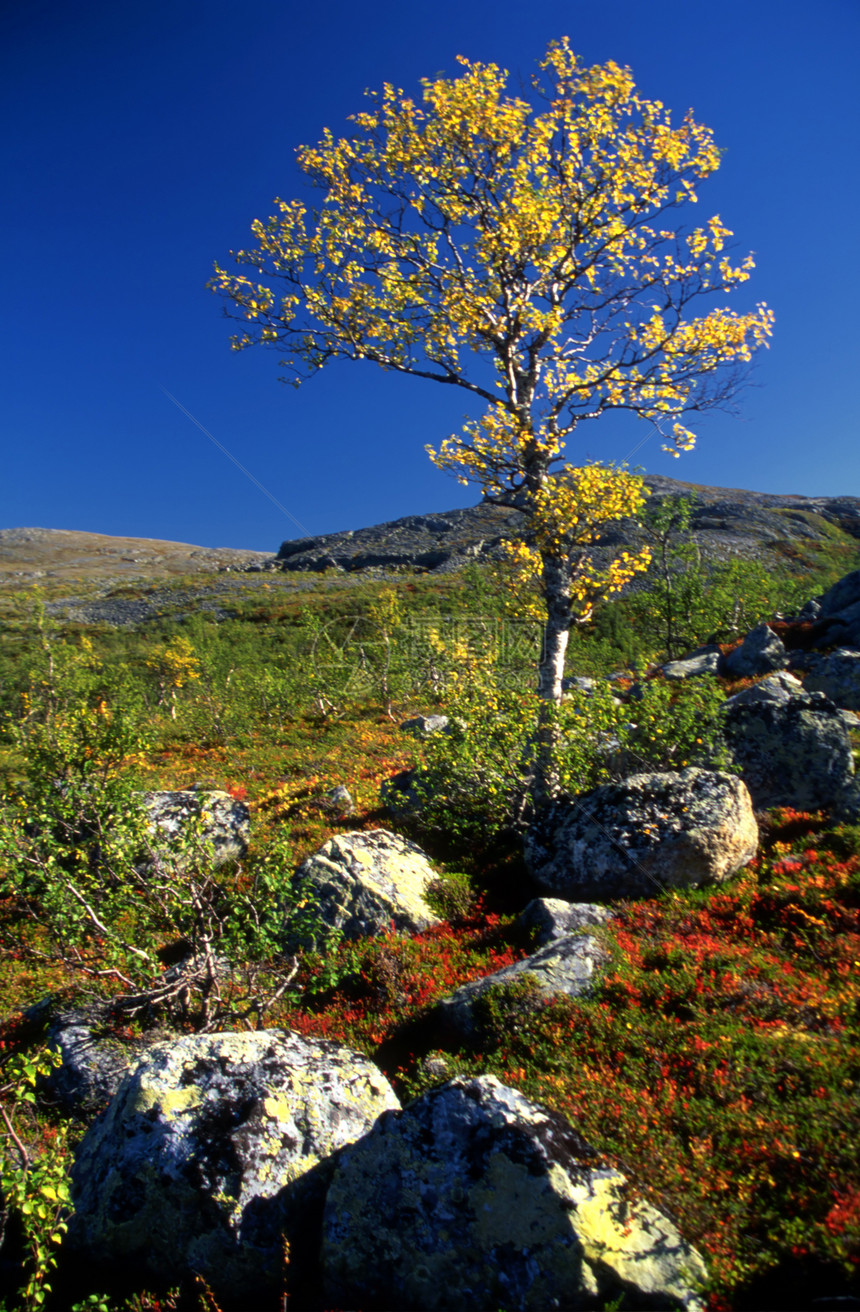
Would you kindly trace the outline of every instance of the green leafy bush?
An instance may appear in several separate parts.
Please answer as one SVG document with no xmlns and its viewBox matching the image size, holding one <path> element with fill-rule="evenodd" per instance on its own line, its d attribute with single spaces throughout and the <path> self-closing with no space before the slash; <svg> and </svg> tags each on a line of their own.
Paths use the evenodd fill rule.
<svg viewBox="0 0 860 1312">
<path fill-rule="evenodd" d="M 92 979 L 112 979 L 126 988 L 129 1009 L 157 1004 L 206 1029 L 220 1019 L 260 1010 L 254 971 L 236 972 L 235 963 L 270 961 L 279 954 L 283 893 L 291 878 L 289 845 L 277 840 L 244 867 L 230 862 L 216 869 L 202 811 L 173 836 L 152 833 L 134 767 L 145 744 L 134 717 L 93 655 L 55 644 L 42 677 L 33 679 L 14 733 L 27 762 L 25 781 L 0 801 L 0 889 L 17 900 L 47 937 L 55 958 Z M 161 951 L 169 946 L 182 968 L 165 975 Z"/>
<path fill-rule="evenodd" d="M 59 1063 L 59 1057 L 46 1049 L 31 1054 L 7 1057 L 0 1068 L 0 1096 L 3 1100 L 0 1133 L 0 1177 L 2 1184 L 0 1203 L 0 1245 L 11 1216 L 19 1218 L 24 1237 L 25 1263 L 14 1308 L 28 1311 L 44 1307 L 53 1291 L 49 1278 L 57 1262 L 58 1248 L 66 1231 L 71 1202 L 68 1175 L 69 1157 L 66 1126 L 51 1127 L 43 1133 L 41 1145 L 31 1143 L 35 1126 L 33 1119 L 37 1081 L 49 1074 Z"/>
<path fill-rule="evenodd" d="M 714 769 L 735 770 L 721 736 L 721 710 L 725 701 L 725 692 L 714 678 L 704 677 L 673 683 L 660 678 L 646 680 L 638 686 L 639 700 L 631 701 L 626 709 L 628 720 L 622 731 L 623 753 L 630 767 L 640 771 L 680 770 L 692 765 Z"/>
</svg>

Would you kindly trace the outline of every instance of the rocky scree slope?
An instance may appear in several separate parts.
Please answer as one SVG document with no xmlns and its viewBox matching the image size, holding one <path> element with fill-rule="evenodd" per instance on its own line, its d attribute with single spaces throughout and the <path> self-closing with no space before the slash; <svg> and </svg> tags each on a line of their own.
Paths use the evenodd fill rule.
<svg viewBox="0 0 860 1312">
<path fill-rule="evenodd" d="M 525 520 L 517 506 L 482 503 L 474 507 L 407 517 L 373 526 L 283 542 L 277 554 L 42 528 L 0 529 L 0 594 L 36 585 L 46 591 L 48 613 L 61 620 L 126 626 L 168 616 L 176 620 L 192 610 L 207 610 L 217 621 L 230 617 L 230 600 L 239 591 L 253 590 L 274 573 L 289 575 L 291 588 L 312 586 L 301 576 L 329 569 L 341 573 L 329 585 L 348 588 L 366 571 L 377 574 L 403 567 L 438 573 L 454 572 L 470 562 L 493 560 L 500 555 L 502 542 L 522 532 Z M 651 492 L 651 505 L 668 497 L 695 496 L 691 525 L 693 540 L 706 559 L 755 558 L 774 564 L 806 547 L 844 546 L 860 538 L 860 498 L 781 495 L 704 486 L 650 474 L 644 479 Z M 636 549 L 646 538 L 632 519 L 613 524 L 593 553 L 598 565 L 606 564 L 621 549 Z M 230 576 L 210 579 L 203 585 L 190 576 Z M 642 579 L 631 586 L 649 586 Z"/>
</svg>

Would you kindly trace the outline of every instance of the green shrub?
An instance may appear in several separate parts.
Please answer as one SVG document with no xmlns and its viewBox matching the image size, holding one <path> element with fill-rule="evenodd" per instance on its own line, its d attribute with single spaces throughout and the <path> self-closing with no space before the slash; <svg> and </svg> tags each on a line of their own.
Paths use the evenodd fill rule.
<svg viewBox="0 0 860 1312">
<path fill-rule="evenodd" d="M 639 686 L 640 698 L 626 706 L 627 721 L 622 732 L 623 752 L 628 766 L 644 772 L 680 770 L 692 765 L 713 769 L 732 770 L 731 759 L 721 738 L 721 710 L 725 701 L 725 693 L 715 678 L 703 677 L 673 683 L 660 678 L 646 680 Z"/>
<path fill-rule="evenodd" d="M 452 924 L 460 924 L 468 919 L 474 914 L 476 903 L 476 894 L 469 875 L 459 872 L 447 872 L 431 882 L 426 893 L 426 900 L 431 909 L 444 920 Z"/>
<path fill-rule="evenodd" d="M 0 1203 L 0 1246 L 5 1238 L 6 1225 L 12 1213 L 20 1219 L 24 1239 L 25 1265 L 15 1307 L 27 1311 L 44 1307 L 51 1294 L 50 1275 L 57 1262 L 58 1247 L 66 1231 L 71 1204 L 68 1174 L 69 1157 L 66 1127 L 50 1128 L 37 1147 L 31 1142 L 35 1129 L 33 1117 L 37 1081 L 51 1072 L 60 1062 L 57 1054 L 44 1050 L 30 1055 L 8 1056 L 0 1069 L 0 1095 L 4 1100 L 0 1133 L 0 1178 L 3 1182 Z"/>
</svg>

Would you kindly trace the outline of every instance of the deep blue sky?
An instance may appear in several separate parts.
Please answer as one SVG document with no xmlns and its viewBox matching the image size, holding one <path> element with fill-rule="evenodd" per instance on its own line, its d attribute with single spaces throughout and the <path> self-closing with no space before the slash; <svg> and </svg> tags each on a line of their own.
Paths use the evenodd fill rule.
<svg viewBox="0 0 860 1312">
<path fill-rule="evenodd" d="M 776 334 L 734 416 L 711 415 L 698 423 L 699 449 L 676 461 L 662 454 L 656 435 L 639 448 L 632 463 L 692 481 L 768 491 L 860 495 L 857 430 L 858 172 L 860 5 L 854 0 L 564 0 L 435 0 L 424 5 L 398 0 L 255 0 L 5 0 L 0 8 L 1 202 L 5 339 L 0 407 L 0 527 L 43 526 L 270 550 L 301 532 L 164 396 L 165 387 L 313 534 L 478 501 L 430 465 L 423 448 L 460 426 L 466 394 L 344 362 L 296 391 L 278 382 L 277 356 L 258 349 L 235 355 L 218 299 L 204 289 L 213 261 L 249 241 L 248 224 L 301 186 L 292 151 L 361 107 L 363 89 L 389 81 L 417 94 L 420 76 L 455 72 L 458 52 L 528 77 L 550 39 L 566 35 L 588 63 L 612 59 L 631 67 L 640 90 L 681 114 L 691 105 L 726 151 L 722 169 L 700 192 L 699 215 L 718 213 L 757 260 L 755 277 L 728 302 L 739 309 L 763 299 L 777 312 Z M 648 434 L 641 421 L 614 418 L 583 426 L 578 456 L 621 460 Z"/>
</svg>

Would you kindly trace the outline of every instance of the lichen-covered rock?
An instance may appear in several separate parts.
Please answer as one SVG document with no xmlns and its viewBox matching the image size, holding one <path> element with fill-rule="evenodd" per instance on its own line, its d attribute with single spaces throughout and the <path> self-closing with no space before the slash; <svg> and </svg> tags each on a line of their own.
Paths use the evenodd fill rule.
<svg viewBox="0 0 860 1312">
<path fill-rule="evenodd" d="M 173 847 L 190 835 L 195 822 L 201 823 L 201 838 L 211 852 L 212 864 L 217 866 L 244 856 L 248 846 L 250 828 L 248 806 L 221 790 L 188 790 L 184 791 L 150 791 L 141 793 L 141 799 L 149 818 L 148 829 L 154 840 L 154 856 L 159 857 L 159 847 L 165 845 Z"/>
<path fill-rule="evenodd" d="M 738 700 L 726 704 L 723 714 L 723 733 L 728 748 L 749 790 L 756 808 L 787 806 L 802 810 L 813 810 L 829 806 L 841 792 L 855 771 L 847 730 L 836 707 L 820 693 L 801 692 L 784 701 Z"/>
<path fill-rule="evenodd" d="M 678 774 L 665 773 L 633 775 L 618 784 L 602 786 L 573 799 L 559 800 L 545 809 L 525 835 L 524 849 L 527 867 L 537 885 L 547 893 L 575 900 L 654 896 L 667 888 L 696 887 L 725 881 L 756 854 L 758 832 L 747 789 L 740 780 L 731 775 L 691 767 Z"/>
<path fill-rule="evenodd" d="M 788 655 L 781 640 L 766 623 L 762 622 L 755 627 L 744 639 L 740 647 L 729 653 L 724 662 L 725 672 L 733 678 L 747 678 L 769 673 L 788 666 Z"/>
<path fill-rule="evenodd" d="M 449 1312 L 495 1312 L 500 1307 L 526 1312 L 594 1305 L 625 1292 L 632 1306 L 699 1309 L 697 1291 L 708 1274 L 702 1259 L 668 1219 L 645 1201 L 629 1201 L 624 1175 L 605 1167 L 568 1122 L 490 1076 L 456 1079 L 416 1100 L 401 1113 L 382 1116 L 372 1131 L 341 1156 L 327 1197 L 323 1225 L 323 1270 L 327 1299 L 338 1306 Z"/>
<path fill-rule="evenodd" d="M 296 882 L 314 902 L 321 921 L 327 928 L 339 929 L 345 939 L 356 939 L 388 932 L 392 926 L 399 931 L 418 932 L 439 921 L 425 900 L 427 889 L 436 876 L 425 854 L 417 845 L 383 829 L 337 834 L 301 864 L 296 873 Z M 287 921 L 284 938 L 294 945 L 294 932 Z"/>
<path fill-rule="evenodd" d="M 536 998 L 548 998 L 560 993 L 573 997 L 581 996 L 591 990 L 595 969 L 606 961 L 606 952 L 592 935 L 570 934 L 549 942 L 527 958 L 499 970 L 490 975 L 469 982 L 438 1003 L 438 1013 L 443 1022 L 465 1035 L 471 1035 L 476 1029 L 475 1005 L 495 986 L 512 984 L 527 977 L 532 985 Z"/>
<path fill-rule="evenodd" d="M 128 1263 L 149 1277 L 169 1282 L 199 1272 L 222 1297 L 245 1300 L 245 1307 L 276 1292 L 281 1271 L 281 1237 L 286 1233 L 297 1260 L 316 1249 L 321 1202 L 333 1167 L 332 1155 L 365 1133 L 382 1111 L 400 1106 L 386 1079 L 367 1059 L 336 1044 L 277 1030 L 187 1037 L 153 1047 L 124 1081 L 104 1114 L 91 1127 L 79 1147 L 72 1174 L 74 1210 L 67 1241 L 80 1257 L 119 1270 Z"/>
<path fill-rule="evenodd" d="M 849 648 L 840 648 L 820 659 L 804 682 L 804 688 L 809 692 L 820 691 L 839 708 L 855 711 L 860 710 L 860 650 Z"/>
<path fill-rule="evenodd" d="M 607 924 L 611 919 L 611 913 L 606 907 L 592 903 L 574 903 L 555 898 L 542 897 L 531 900 L 517 919 L 517 927 L 533 934 L 535 947 L 540 948 L 553 941 L 587 929 Z"/>
</svg>

